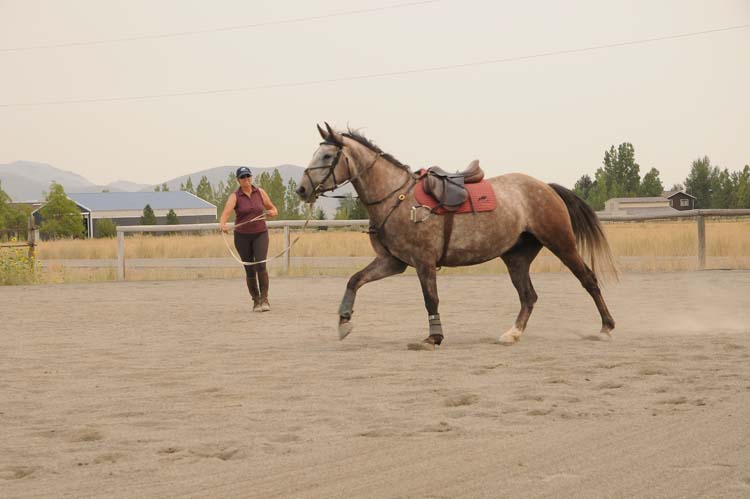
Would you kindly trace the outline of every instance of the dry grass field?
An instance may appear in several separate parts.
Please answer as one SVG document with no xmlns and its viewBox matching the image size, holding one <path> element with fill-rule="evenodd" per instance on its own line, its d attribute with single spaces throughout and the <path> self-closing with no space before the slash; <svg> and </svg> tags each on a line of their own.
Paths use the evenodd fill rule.
<svg viewBox="0 0 750 499">
<path fill-rule="evenodd" d="M 694 220 L 635 223 L 605 223 L 604 227 L 621 271 L 655 272 L 693 270 L 697 264 L 697 229 Z M 115 239 L 69 240 L 41 242 L 37 255 L 40 260 L 58 262 L 45 267 L 43 282 L 71 282 L 113 280 L 116 276 L 113 268 L 71 268 L 65 266 L 64 260 L 112 260 L 117 258 L 117 243 Z M 221 235 L 214 232 L 194 235 L 133 235 L 126 238 L 126 259 L 228 258 L 229 254 Z M 708 268 L 750 269 L 750 220 L 709 220 L 706 226 Z M 293 257 L 330 258 L 371 257 L 373 253 L 366 233 L 360 231 L 330 230 L 326 231 L 308 230 L 303 233 L 292 233 L 301 236 L 291 251 Z M 151 280 L 201 278 L 221 278 L 241 276 L 242 269 L 212 268 L 201 270 L 151 269 L 134 270 L 128 274 L 128 280 Z M 298 265 L 291 269 L 290 275 L 346 275 L 361 267 L 361 263 L 354 262 L 322 270 L 313 265 Z M 477 266 L 442 270 L 446 274 L 478 274 L 507 272 L 502 261 L 497 260 Z M 545 250 L 539 255 L 532 268 L 532 272 L 559 272 L 565 270 L 558 259 Z M 281 230 L 272 230 L 269 255 L 275 255 L 283 249 L 283 235 Z M 272 266 L 272 272 L 279 273 L 281 266 Z"/>
</svg>

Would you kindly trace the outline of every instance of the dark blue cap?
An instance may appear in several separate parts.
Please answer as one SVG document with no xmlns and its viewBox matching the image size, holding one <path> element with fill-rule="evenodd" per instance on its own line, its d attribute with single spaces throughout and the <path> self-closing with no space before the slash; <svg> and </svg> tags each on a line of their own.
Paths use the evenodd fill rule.
<svg viewBox="0 0 750 499">
<path fill-rule="evenodd" d="M 252 176 L 252 174 L 251 170 L 247 167 L 241 167 L 236 170 L 236 177 L 239 178 L 243 176 L 248 175 Z"/>
</svg>

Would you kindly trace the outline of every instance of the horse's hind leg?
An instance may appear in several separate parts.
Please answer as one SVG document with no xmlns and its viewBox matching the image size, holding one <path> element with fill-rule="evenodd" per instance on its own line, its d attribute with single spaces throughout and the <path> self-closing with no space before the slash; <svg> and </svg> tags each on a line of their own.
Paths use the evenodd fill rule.
<svg viewBox="0 0 750 499">
<path fill-rule="evenodd" d="M 583 286 L 593 299 L 600 314 L 602 322 L 602 327 L 600 332 L 609 335 L 616 325 L 602 296 L 595 273 L 587 266 L 577 250 L 572 232 L 567 243 L 568 244 L 556 245 L 545 244 L 571 271 L 579 280 Z"/>
<path fill-rule="evenodd" d="M 528 233 L 523 233 L 516 244 L 508 251 L 501 256 L 507 267 L 512 282 L 518 293 L 521 304 L 521 308 L 516 319 L 514 326 L 504 333 L 499 339 L 500 343 L 509 345 L 518 341 L 525 330 L 528 321 L 533 309 L 537 296 L 530 279 L 529 273 L 530 265 L 542 248 L 542 244 L 532 235 Z"/>
<path fill-rule="evenodd" d="M 351 322 L 351 318 L 357 291 L 360 287 L 369 282 L 381 279 L 389 276 L 401 273 L 405 270 L 407 265 L 403 262 L 391 256 L 379 256 L 362 270 L 354 274 L 348 281 L 346 291 L 341 303 L 339 311 L 340 316 L 338 329 L 340 339 L 344 339 L 352 330 L 353 326 Z"/>
</svg>

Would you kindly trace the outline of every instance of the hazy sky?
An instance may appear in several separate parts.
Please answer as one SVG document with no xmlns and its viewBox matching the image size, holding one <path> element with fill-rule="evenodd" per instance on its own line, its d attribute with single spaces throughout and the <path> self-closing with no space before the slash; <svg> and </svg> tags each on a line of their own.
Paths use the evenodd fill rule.
<svg viewBox="0 0 750 499">
<path fill-rule="evenodd" d="M 152 184 L 205 168 L 229 164 L 268 167 L 289 163 L 306 166 L 319 141 L 314 124 L 326 121 L 336 126 L 359 128 L 385 150 L 413 168 L 439 164 L 447 169 L 461 168 L 477 157 L 489 175 L 518 171 L 570 186 L 584 173 L 593 175 L 608 147 L 627 141 L 633 143 L 642 174 L 655 166 L 667 188 L 686 177 L 692 160 L 708 154 L 714 164 L 736 170 L 750 162 L 750 28 L 638 44 L 526 59 L 520 57 L 750 24 L 750 0 L 576 0 L 556 1 L 442 0 L 434 2 L 357 0 L 198 1 L 178 0 L 0 0 L 0 164 L 22 159 L 45 162 L 103 184 L 120 179 Z M 70 46 L 64 44 L 139 37 L 146 39 Z M 125 98 L 182 93 L 191 95 L 129 100 Z M 98 102 L 58 103 L 94 99 L 122 99 Z M 385 73 L 401 74 L 371 78 L 352 78 Z M 182 36 L 150 36 L 200 31 Z M 224 89 L 244 90 L 194 95 Z M 233 31 L 222 28 L 258 25 Z"/>
</svg>

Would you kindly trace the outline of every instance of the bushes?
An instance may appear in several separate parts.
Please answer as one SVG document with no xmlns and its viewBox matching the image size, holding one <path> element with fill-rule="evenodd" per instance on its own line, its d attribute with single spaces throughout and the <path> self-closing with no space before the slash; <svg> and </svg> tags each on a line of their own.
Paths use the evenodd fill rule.
<svg viewBox="0 0 750 499">
<path fill-rule="evenodd" d="M 94 230 L 95 232 L 94 237 L 99 238 L 110 238 L 116 236 L 116 224 L 112 220 L 108 219 L 100 219 L 95 221 Z"/>
<path fill-rule="evenodd" d="M 33 259 L 29 259 L 27 249 L 22 247 L 16 247 L 12 248 L 0 248 L 0 285 L 9 285 L 32 284 L 38 283 L 40 279 L 41 263 Z"/>
</svg>

